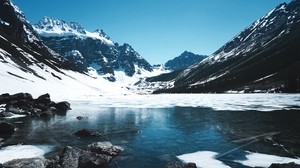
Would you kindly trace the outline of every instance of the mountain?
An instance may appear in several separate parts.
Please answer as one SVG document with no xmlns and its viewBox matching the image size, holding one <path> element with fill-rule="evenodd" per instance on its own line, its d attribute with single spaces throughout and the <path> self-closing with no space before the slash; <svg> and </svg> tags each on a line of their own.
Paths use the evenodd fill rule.
<svg viewBox="0 0 300 168">
<path fill-rule="evenodd" d="M 49 93 L 53 99 L 53 97 L 59 100 L 66 98 L 75 98 L 81 96 L 85 96 L 107 94 L 129 94 L 132 92 L 125 88 L 130 81 L 126 82 L 127 78 L 118 83 L 113 83 L 106 80 L 101 76 L 99 76 L 94 68 L 88 68 L 88 71 L 77 65 L 80 63 L 81 53 L 74 51 L 67 53 L 68 59 L 55 52 L 46 46 L 33 27 L 26 19 L 22 11 L 8 0 L 0 0 L 0 80 L 1 82 L 0 93 L 11 93 L 26 92 L 30 93 L 34 96 L 38 96 L 42 94 Z M 127 45 L 123 45 L 120 49 L 122 56 L 138 54 L 134 53 L 131 47 Z M 74 58 L 77 62 L 74 63 L 70 57 Z M 103 34 L 103 38 L 106 38 Z"/>
<path fill-rule="evenodd" d="M 35 24 L 34 28 L 46 45 L 53 50 L 68 59 L 76 63 L 76 65 L 84 71 L 88 71 L 88 68 L 91 67 L 97 70 L 98 74 L 107 75 L 107 79 L 111 81 L 115 81 L 115 71 L 124 71 L 126 75 L 131 77 L 135 74 L 140 74 L 144 71 L 153 72 L 153 67 L 143 58 L 128 44 L 119 45 L 118 43 L 113 42 L 107 34 L 102 30 L 97 30 L 93 32 L 86 31 L 80 24 L 74 22 L 68 23 L 61 20 L 44 17 L 39 23 Z"/>
<path fill-rule="evenodd" d="M 180 55 L 178 56 L 173 59 L 166 62 L 164 66 L 168 69 L 173 70 L 173 71 L 185 69 L 190 66 L 201 61 L 207 57 L 208 56 L 195 54 L 194 53 L 186 51 L 185 51 Z"/>
<path fill-rule="evenodd" d="M 173 84 L 173 87 L 156 91 L 156 93 L 168 92 L 185 93 L 223 92 L 233 92 L 237 91 L 242 92 L 300 92 L 300 0 L 294 0 L 288 4 L 285 3 L 281 4 L 264 16 L 253 23 L 219 49 L 213 54 L 201 62 L 190 67 L 184 70 L 168 81 Z M 162 77 L 155 77 L 147 80 L 154 82 L 160 81 Z"/>
<path fill-rule="evenodd" d="M 19 8 L 11 4 L 9 0 L 0 0 L 0 47 L 1 54 L 0 58 L 1 62 L 11 62 L 15 64 L 24 71 L 34 74 L 38 76 L 33 69 L 29 66 L 38 63 L 46 65 L 50 67 L 58 73 L 62 73 L 59 68 L 74 70 L 78 70 L 73 63 L 55 53 L 45 45 L 25 18 L 24 14 L 19 10 Z"/>
</svg>

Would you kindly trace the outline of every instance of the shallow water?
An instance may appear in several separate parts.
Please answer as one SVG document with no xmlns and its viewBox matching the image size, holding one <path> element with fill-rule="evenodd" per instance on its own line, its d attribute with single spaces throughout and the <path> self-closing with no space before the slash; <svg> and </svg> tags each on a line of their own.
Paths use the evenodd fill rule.
<svg viewBox="0 0 300 168">
<path fill-rule="evenodd" d="M 125 148 L 124 152 L 114 160 L 111 167 L 126 168 L 138 167 L 151 168 L 156 168 L 164 167 L 168 164 L 178 160 L 176 156 L 199 151 L 210 151 L 218 154 L 216 158 L 224 164 L 233 167 L 246 167 L 236 160 L 246 160 L 247 151 L 294 158 L 300 155 L 300 110 L 280 110 L 264 112 L 251 110 L 251 111 L 214 110 L 208 107 L 177 107 L 149 108 L 103 107 L 95 102 L 87 104 L 81 101 L 73 101 L 72 106 L 73 110 L 69 111 L 66 116 L 58 116 L 45 120 L 39 119 L 21 118 L 5 119 L 9 122 L 14 124 L 18 129 L 10 139 L 5 142 L 5 145 L 22 143 L 26 145 L 41 145 L 54 146 L 54 153 L 60 151 L 62 147 L 68 145 L 83 148 L 88 144 L 97 141 L 110 141 L 115 145 L 119 145 Z M 83 128 L 87 128 L 102 133 L 102 137 L 80 138 L 76 137 L 73 133 Z M 83 116 L 84 120 L 77 120 L 76 116 Z M 279 134 L 271 136 L 272 131 Z"/>
</svg>

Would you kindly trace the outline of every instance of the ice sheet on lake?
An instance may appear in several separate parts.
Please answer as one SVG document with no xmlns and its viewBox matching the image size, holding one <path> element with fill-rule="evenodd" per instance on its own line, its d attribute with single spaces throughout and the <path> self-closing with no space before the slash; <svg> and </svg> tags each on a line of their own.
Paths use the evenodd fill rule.
<svg viewBox="0 0 300 168">
<path fill-rule="evenodd" d="M 81 99 L 77 99 L 77 101 L 71 100 L 72 104 L 87 105 L 94 105 L 98 107 L 120 107 L 143 108 L 166 108 L 178 106 L 183 107 L 197 107 L 212 108 L 215 110 L 221 110 L 242 111 L 249 110 L 264 111 L 268 111 L 288 109 L 295 109 L 300 110 L 300 94 L 160 94 L 158 95 L 118 95 L 102 96 L 82 97 Z"/>
<path fill-rule="evenodd" d="M 268 167 L 273 163 L 281 163 L 279 164 L 294 162 L 297 164 L 300 164 L 300 159 L 289 158 L 287 157 L 283 157 L 272 155 L 270 155 L 258 153 L 247 152 L 249 153 L 246 156 L 247 160 L 234 161 L 240 163 L 246 166 L 253 167 Z"/>
<path fill-rule="evenodd" d="M 185 154 L 178 156 L 177 157 L 181 160 L 187 163 L 190 162 L 191 162 L 195 163 L 197 167 L 206 168 L 230 168 L 230 167 L 226 165 L 222 162 L 216 159 L 215 158 L 216 155 L 218 155 L 218 153 L 210 151 L 200 151 L 193 153 Z"/>
<path fill-rule="evenodd" d="M 281 164 L 293 162 L 297 164 L 300 164 L 300 159 L 290 158 L 286 157 L 282 157 L 274 155 L 270 155 L 258 153 L 246 152 L 248 153 L 245 157 L 248 159 L 244 160 L 237 160 L 233 162 L 239 163 L 246 166 L 253 167 L 263 167 L 267 168 L 268 167 L 273 163 L 279 163 Z M 210 151 L 197 151 L 199 152 L 185 154 L 178 156 L 177 157 L 184 162 L 191 162 L 196 163 L 197 168 L 198 167 L 205 168 L 231 168 L 222 162 L 218 160 L 215 158 L 218 154 L 218 153 Z"/>
<path fill-rule="evenodd" d="M 31 145 L 15 145 L 6 147 L 0 149 L 0 163 L 4 163 L 11 160 L 15 159 L 30 158 L 39 157 L 43 157 L 43 155 L 51 151 L 52 151 L 53 146 L 39 145 L 35 146 Z"/>
</svg>

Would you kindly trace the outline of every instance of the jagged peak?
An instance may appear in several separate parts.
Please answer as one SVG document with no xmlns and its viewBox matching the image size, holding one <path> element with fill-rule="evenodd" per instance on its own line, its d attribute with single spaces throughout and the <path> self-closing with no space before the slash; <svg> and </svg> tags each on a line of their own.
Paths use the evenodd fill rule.
<svg viewBox="0 0 300 168">
<path fill-rule="evenodd" d="M 90 32 L 86 30 L 83 26 L 76 22 L 69 22 L 69 23 L 63 20 L 56 19 L 48 17 L 43 17 L 38 23 L 34 25 L 35 30 L 42 36 L 45 37 L 57 37 L 72 36 L 76 36 L 80 38 L 91 38 L 100 40 L 104 43 L 108 44 L 109 45 L 114 45 L 114 41 L 110 40 L 109 36 L 105 34 L 103 30 L 97 30 L 93 32 Z"/>
<path fill-rule="evenodd" d="M 97 29 L 93 32 L 100 34 L 99 35 L 108 39 L 110 39 L 110 37 L 102 30 L 104 29 Z"/>
<path fill-rule="evenodd" d="M 45 16 L 36 24 L 33 26 L 37 29 L 38 29 L 50 32 L 64 33 L 82 34 L 86 34 L 86 32 L 84 28 L 78 23 L 77 22 L 73 22 L 67 23 L 66 21 L 52 18 Z"/>
</svg>

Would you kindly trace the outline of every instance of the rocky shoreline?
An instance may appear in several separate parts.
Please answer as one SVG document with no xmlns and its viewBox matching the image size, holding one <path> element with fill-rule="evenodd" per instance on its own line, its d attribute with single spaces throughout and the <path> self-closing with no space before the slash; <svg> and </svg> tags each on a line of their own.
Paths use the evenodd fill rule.
<svg viewBox="0 0 300 168">
<path fill-rule="evenodd" d="M 121 147 L 112 145 L 110 142 L 96 142 L 87 146 L 87 149 L 85 150 L 69 146 L 64 147 L 62 151 L 52 159 L 33 158 L 25 159 L 16 159 L 5 163 L 1 165 L 0 163 L 0 168 L 104 168 L 108 166 L 114 157 L 116 157 L 124 149 Z"/>
<path fill-rule="evenodd" d="M 27 93 L 19 93 L 11 95 L 7 93 L 5 94 L 0 95 L 0 117 L 11 117 L 15 115 L 23 115 L 37 117 L 47 117 L 55 115 L 65 115 L 68 110 L 71 110 L 70 105 L 70 103 L 66 101 L 56 103 L 50 99 L 50 95 L 48 93 L 40 96 L 38 98 L 34 99 L 31 94 Z"/>
</svg>

